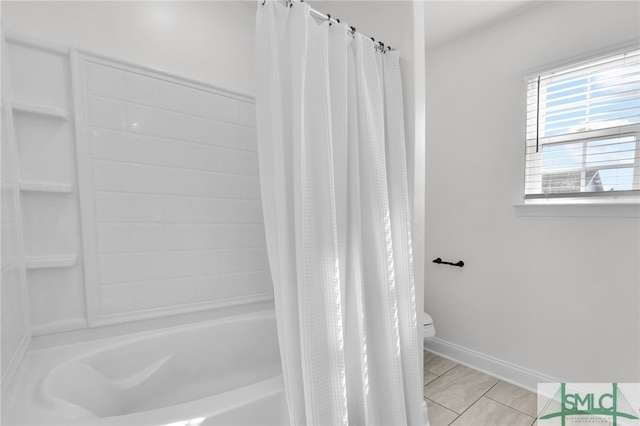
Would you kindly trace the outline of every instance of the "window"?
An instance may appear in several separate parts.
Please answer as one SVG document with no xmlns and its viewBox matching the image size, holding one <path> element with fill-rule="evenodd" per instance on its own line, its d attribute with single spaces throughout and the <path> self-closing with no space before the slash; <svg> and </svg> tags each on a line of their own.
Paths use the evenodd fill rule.
<svg viewBox="0 0 640 426">
<path fill-rule="evenodd" d="M 528 79 L 525 184 L 525 199 L 586 196 L 639 195 L 640 189 L 640 48 L 583 62 Z"/>
</svg>

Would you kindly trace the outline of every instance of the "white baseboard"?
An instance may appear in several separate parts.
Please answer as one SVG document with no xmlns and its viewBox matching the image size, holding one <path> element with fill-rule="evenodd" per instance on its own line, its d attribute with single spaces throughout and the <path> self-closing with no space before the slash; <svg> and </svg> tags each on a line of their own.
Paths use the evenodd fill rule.
<svg viewBox="0 0 640 426">
<path fill-rule="evenodd" d="M 436 338 L 426 340 L 425 349 L 443 357 L 485 373 L 504 381 L 526 389 L 535 393 L 538 383 L 558 383 L 562 381 L 528 369 L 455 344 Z"/>
</svg>

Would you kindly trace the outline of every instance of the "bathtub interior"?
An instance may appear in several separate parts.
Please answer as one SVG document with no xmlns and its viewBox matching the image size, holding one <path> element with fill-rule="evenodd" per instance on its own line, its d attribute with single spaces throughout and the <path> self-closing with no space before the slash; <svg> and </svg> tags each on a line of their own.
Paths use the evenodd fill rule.
<svg viewBox="0 0 640 426">
<path fill-rule="evenodd" d="M 268 416 L 262 419 L 277 425 L 286 415 L 280 361 L 274 315 L 270 312 L 145 333 L 41 351 L 28 358 L 20 372 L 21 385 L 16 393 L 20 400 L 13 408 L 15 424 L 78 424 L 142 424 L 148 424 L 151 417 L 168 421 L 177 416 L 202 416 L 208 421 L 202 424 L 226 424 L 216 419 L 220 416 L 234 418 L 230 411 L 254 411 L 267 400 L 280 401 L 272 409 L 271 421 Z M 238 418 L 252 423 L 245 415 Z"/>
<path fill-rule="evenodd" d="M 156 338 L 149 336 L 67 362 L 56 367 L 46 375 L 40 388 L 42 402 L 73 413 L 102 417 L 107 417 L 151 410 L 182 403 L 221 393 L 278 375 L 281 371 L 276 342 L 275 328 L 267 321 L 241 321 L 229 323 L 226 327 L 199 327 L 172 334 L 171 338 Z"/>
</svg>

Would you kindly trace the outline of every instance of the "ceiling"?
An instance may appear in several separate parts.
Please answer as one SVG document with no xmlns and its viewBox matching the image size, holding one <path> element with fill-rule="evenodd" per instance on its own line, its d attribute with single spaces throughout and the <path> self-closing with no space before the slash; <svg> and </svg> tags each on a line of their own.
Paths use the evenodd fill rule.
<svg viewBox="0 0 640 426">
<path fill-rule="evenodd" d="M 425 5 L 425 49 L 432 49 L 466 35 L 517 15 L 539 5 L 552 0 L 423 0 Z M 340 14 L 348 18 L 346 11 L 348 6 L 357 10 L 361 13 L 362 9 L 358 3 L 372 0 L 304 0 L 318 10 L 324 12 L 336 9 L 336 5 L 340 4 Z M 255 8 L 255 1 L 243 1 L 249 6 Z M 373 0 L 377 1 L 390 2 L 382 0 Z M 379 29 L 376 33 L 380 33 Z"/>
<path fill-rule="evenodd" d="M 425 4 L 425 43 L 427 49 L 431 49 L 471 33 L 482 28 L 486 27 L 519 14 L 542 3 L 541 1 L 523 0 L 488 1 L 487 0 L 465 1 L 444 0 L 440 1 L 427 0 Z"/>
</svg>

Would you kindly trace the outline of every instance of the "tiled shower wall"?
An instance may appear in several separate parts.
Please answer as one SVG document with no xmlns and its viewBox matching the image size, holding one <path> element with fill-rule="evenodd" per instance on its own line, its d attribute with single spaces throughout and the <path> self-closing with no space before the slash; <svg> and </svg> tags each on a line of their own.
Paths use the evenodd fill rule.
<svg viewBox="0 0 640 426">
<path fill-rule="evenodd" d="M 81 129 L 78 154 L 82 210 L 85 214 L 84 233 L 90 324 L 100 324 L 199 309 L 212 306 L 271 298 L 272 292 L 266 269 L 266 254 L 259 188 L 254 102 L 198 84 L 133 67 L 84 55 L 79 59 L 86 84 L 83 99 L 88 112 L 85 131 Z"/>
</svg>

